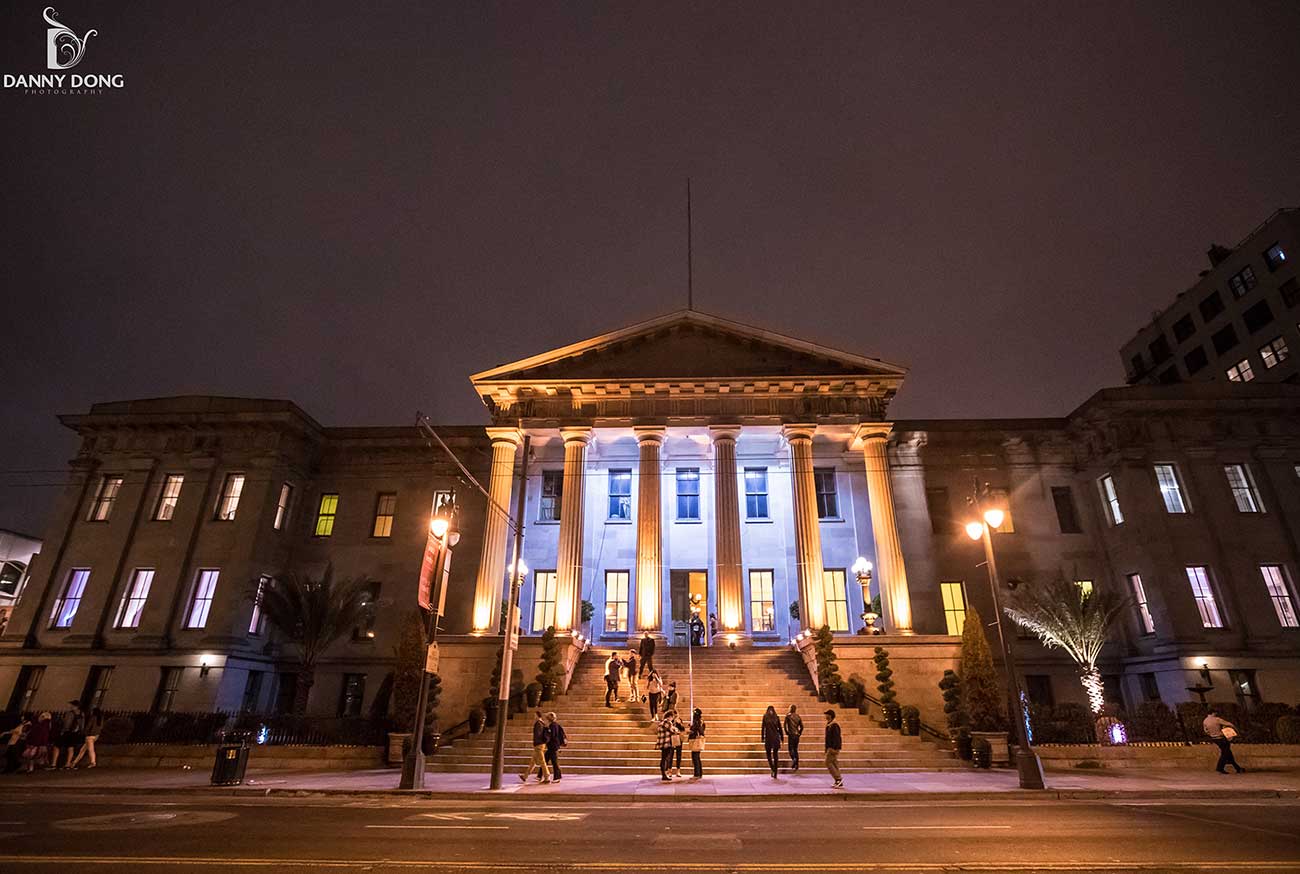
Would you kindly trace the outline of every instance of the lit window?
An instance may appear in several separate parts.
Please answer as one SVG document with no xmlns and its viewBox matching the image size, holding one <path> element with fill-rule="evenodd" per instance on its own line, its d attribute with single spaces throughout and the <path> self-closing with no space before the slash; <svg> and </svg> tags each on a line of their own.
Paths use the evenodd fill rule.
<svg viewBox="0 0 1300 874">
<path fill-rule="evenodd" d="M 278 497 L 273 526 L 274 530 L 282 530 L 287 523 L 291 505 L 294 490 L 292 485 L 286 482 L 282 484 Z"/>
<path fill-rule="evenodd" d="M 326 493 L 321 495 L 318 511 L 318 516 L 314 531 L 315 536 L 322 537 L 332 536 L 340 496 L 336 493 Z"/>
<path fill-rule="evenodd" d="M 1147 598 L 1140 575 L 1135 573 L 1128 576 L 1128 580 L 1133 594 L 1134 603 L 1141 633 L 1146 634 L 1152 634 L 1155 630 L 1154 621 L 1149 609 Z"/>
<path fill-rule="evenodd" d="M 1248 382 L 1254 379 L 1253 370 L 1248 359 L 1243 359 L 1233 366 L 1228 368 L 1226 372 L 1227 377 L 1230 381 L 1239 382 Z"/>
<path fill-rule="evenodd" d="M 438 514 L 438 511 L 445 507 L 455 507 L 455 501 L 454 490 L 440 489 L 433 492 L 433 503 L 431 512 L 431 516 Z"/>
<path fill-rule="evenodd" d="M 1271 369 L 1286 360 L 1290 356 L 1285 337 L 1279 336 L 1259 350 L 1265 369 Z"/>
<path fill-rule="evenodd" d="M 1261 565 L 1260 569 L 1269 595 L 1281 626 L 1285 628 L 1295 628 L 1300 627 L 1290 589 L 1284 576 L 1283 568 L 1279 565 Z"/>
<path fill-rule="evenodd" d="M 1167 512 L 1171 514 L 1184 514 L 1188 512 L 1187 504 L 1184 500 L 1176 468 L 1174 464 L 1156 464 L 1155 471 L 1161 496 Z"/>
<path fill-rule="evenodd" d="M 1103 499 L 1103 503 L 1106 508 L 1108 520 L 1112 526 L 1124 523 L 1124 518 L 1117 495 L 1112 475 L 1106 474 L 1099 481 L 1099 486 Z"/>
<path fill-rule="evenodd" d="M 155 572 L 151 569 L 135 569 L 130 584 L 123 596 L 120 604 L 115 627 L 120 628 L 135 628 L 139 627 L 142 612 L 147 599 Z"/>
<path fill-rule="evenodd" d="M 679 468 L 676 472 L 677 506 L 677 519 L 682 520 L 700 520 L 700 481 L 699 468 Z"/>
<path fill-rule="evenodd" d="M 608 515 L 611 520 L 631 520 L 631 470 L 609 470 L 609 498 Z"/>
<path fill-rule="evenodd" d="M 605 608 L 604 631 L 612 633 L 626 632 L 628 628 L 628 603 L 629 571 L 609 571 L 605 572 Z"/>
<path fill-rule="evenodd" d="M 841 569 L 823 571 L 824 594 L 826 603 L 826 610 L 827 624 L 833 632 L 844 632 L 849 630 L 848 612 L 845 571 Z"/>
<path fill-rule="evenodd" d="M 836 473 L 833 468 L 814 468 L 814 480 L 819 519 L 839 519 Z"/>
<path fill-rule="evenodd" d="M 1263 258 L 1267 267 L 1270 271 L 1274 271 L 1283 265 L 1287 260 L 1287 256 L 1280 244 L 1275 243 L 1264 252 Z"/>
<path fill-rule="evenodd" d="M 104 476 L 101 481 L 94 500 L 88 517 L 89 521 L 108 521 L 118 496 L 123 480 L 121 476 Z"/>
<path fill-rule="evenodd" d="M 1253 270 L 1250 266 L 1246 266 L 1240 271 L 1229 279 L 1229 285 L 1234 298 L 1241 298 L 1251 290 L 1258 284 Z"/>
<path fill-rule="evenodd" d="M 172 474 L 165 477 L 153 516 L 154 521 L 167 521 L 173 519 L 184 477 L 179 474 Z"/>
<path fill-rule="evenodd" d="M 51 628 L 69 628 L 72 624 L 85 590 L 90 574 L 90 568 L 73 568 L 68 574 L 61 594 L 55 601 L 51 615 Z"/>
<path fill-rule="evenodd" d="M 745 468 L 744 475 L 746 502 L 746 519 L 768 519 L 768 477 L 766 468 Z"/>
<path fill-rule="evenodd" d="M 542 472 L 542 489 L 538 516 L 539 520 L 552 522 L 560 520 L 561 514 L 563 481 L 563 470 L 548 470 Z"/>
<path fill-rule="evenodd" d="M 1262 503 L 1246 465 L 1242 464 L 1227 464 L 1223 468 L 1238 511 L 1244 513 L 1256 513 L 1263 512 Z"/>
<path fill-rule="evenodd" d="M 217 509 L 216 519 L 222 521 L 234 521 L 245 480 L 244 474 L 231 473 L 227 475 L 224 482 Z"/>
<path fill-rule="evenodd" d="M 1202 566 L 1188 566 L 1185 570 L 1195 600 L 1199 611 L 1203 627 L 1208 628 L 1223 628 L 1224 624 L 1210 580 L 1207 567 Z"/>
<path fill-rule="evenodd" d="M 774 585 L 774 576 L 772 570 L 751 570 L 749 573 L 752 632 L 769 632 L 775 630 Z"/>
<path fill-rule="evenodd" d="M 1093 594 L 1094 588 L 1094 584 L 1092 580 L 1075 580 L 1074 583 L 1078 590 L 1081 600 L 1085 600 Z"/>
<path fill-rule="evenodd" d="M 960 581 L 940 582 L 941 593 L 947 634 L 952 635 L 961 635 L 963 631 L 966 612 L 966 604 L 964 594 L 964 583 Z"/>
<path fill-rule="evenodd" d="M 262 600 L 267 587 L 271 582 L 271 577 L 267 575 L 261 575 L 258 579 L 248 631 L 250 635 L 259 635 L 263 632 L 264 618 L 262 607 Z"/>
<path fill-rule="evenodd" d="M 190 607 L 188 613 L 185 627 L 192 629 L 204 628 L 208 618 L 220 572 L 216 569 L 203 569 L 198 572 Z"/>
<path fill-rule="evenodd" d="M 395 493 L 380 493 L 377 497 L 375 517 L 371 536 L 378 538 L 387 538 L 391 536 L 393 521 L 395 513 L 397 496 Z"/>
<path fill-rule="evenodd" d="M 534 576 L 533 631 L 542 632 L 554 625 L 557 582 L 557 571 L 537 571 Z"/>
</svg>

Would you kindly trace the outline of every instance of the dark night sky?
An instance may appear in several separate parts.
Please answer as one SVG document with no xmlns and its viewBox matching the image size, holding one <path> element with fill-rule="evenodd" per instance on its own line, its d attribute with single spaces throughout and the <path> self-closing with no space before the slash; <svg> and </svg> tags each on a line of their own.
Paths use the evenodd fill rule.
<svg viewBox="0 0 1300 874">
<path fill-rule="evenodd" d="M 712 4 L 548 4 L 288 2 L 161 3 L 55 0 L 61 19 L 78 31 L 98 29 L 77 72 L 124 72 L 126 90 L 99 96 L 33 96 L 0 91 L 5 351 L 1 360 L 0 525 L 40 532 L 74 442 L 53 417 L 104 400 L 192 393 L 290 397 L 325 424 L 406 423 L 418 407 L 449 423 L 483 421 L 468 373 L 685 305 L 683 178 L 694 177 L 697 306 L 706 311 L 911 366 L 893 413 L 900 417 L 1059 415 L 1123 376 L 1116 350 L 1144 320 L 1195 280 L 1211 240 L 1233 244 L 1280 205 L 1300 205 L 1300 140 L 1294 111 L 1300 3 Z M 0 33 L 0 73 L 45 72 L 43 1 L 6 3 Z"/>
</svg>

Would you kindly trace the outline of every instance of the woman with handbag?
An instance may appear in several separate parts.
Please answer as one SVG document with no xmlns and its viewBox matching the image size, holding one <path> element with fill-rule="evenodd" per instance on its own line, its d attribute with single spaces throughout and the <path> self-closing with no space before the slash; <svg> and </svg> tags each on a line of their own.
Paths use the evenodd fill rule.
<svg viewBox="0 0 1300 874">
<path fill-rule="evenodd" d="M 693 773 L 692 780 L 699 781 L 702 777 L 702 753 L 704 749 L 706 728 L 701 708 L 694 708 L 691 724 L 688 731 L 688 741 L 691 757 Z"/>
</svg>

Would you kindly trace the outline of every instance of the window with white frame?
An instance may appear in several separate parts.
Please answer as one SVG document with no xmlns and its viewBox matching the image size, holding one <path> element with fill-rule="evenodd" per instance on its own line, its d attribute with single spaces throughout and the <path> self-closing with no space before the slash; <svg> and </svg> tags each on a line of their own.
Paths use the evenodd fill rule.
<svg viewBox="0 0 1300 874">
<path fill-rule="evenodd" d="M 832 632 L 845 632 L 849 630 L 849 625 L 846 580 L 846 572 L 842 569 L 829 569 L 823 571 L 824 595 L 825 595 L 827 624 Z"/>
<path fill-rule="evenodd" d="M 1106 473 L 1098 482 L 1108 521 L 1113 527 L 1124 522 L 1124 516 L 1118 499 L 1115 485 L 1112 475 Z"/>
<path fill-rule="evenodd" d="M 768 472 L 766 467 L 754 468 L 746 467 L 744 471 L 744 476 L 746 503 L 746 519 L 765 519 L 769 518 L 768 497 Z"/>
<path fill-rule="evenodd" d="M 1245 464 L 1225 464 L 1224 471 L 1238 511 L 1242 513 L 1258 513 L 1263 512 L 1262 504 L 1249 470 Z"/>
<path fill-rule="evenodd" d="M 559 521 L 561 516 L 563 481 L 563 470 L 543 470 L 542 475 L 542 485 L 538 517 L 539 521 L 552 522 Z"/>
<path fill-rule="evenodd" d="M 770 570 L 749 570 L 752 632 L 769 632 L 776 630 L 774 602 L 774 572 Z"/>
<path fill-rule="evenodd" d="M 676 475 L 677 520 L 693 521 L 700 519 L 700 472 L 698 468 L 677 468 Z"/>
<path fill-rule="evenodd" d="M 959 635 L 963 634 L 966 612 L 966 603 L 964 595 L 964 581 L 945 581 L 940 583 L 941 594 L 947 635 Z"/>
<path fill-rule="evenodd" d="M 612 520 L 631 520 L 631 471 L 626 469 L 615 470 L 611 469 L 608 474 L 609 489 L 608 504 L 608 518 Z"/>
<path fill-rule="evenodd" d="M 626 632 L 628 628 L 628 595 L 630 572 L 623 570 L 607 570 L 605 574 L 605 612 L 604 631 L 608 633 Z"/>
<path fill-rule="evenodd" d="M 263 574 L 258 578 L 248 630 L 248 634 L 256 636 L 262 634 L 264 626 L 264 615 L 262 607 L 264 594 L 271 583 L 271 576 Z"/>
<path fill-rule="evenodd" d="M 396 493 L 381 493 L 377 495 L 375 516 L 372 531 L 372 536 L 378 538 L 391 538 L 393 523 L 395 514 L 397 497 Z"/>
<path fill-rule="evenodd" d="M 1289 351 L 1285 337 L 1279 336 L 1268 343 L 1259 350 L 1265 369 L 1271 369 L 1289 358 Z"/>
<path fill-rule="evenodd" d="M 840 515 L 838 502 L 836 472 L 834 468 L 814 468 L 814 480 L 816 499 L 819 519 L 838 519 Z"/>
<path fill-rule="evenodd" d="M 554 625 L 555 615 L 557 580 L 557 572 L 552 570 L 534 572 L 534 592 L 532 628 L 536 632 L 543 632 L 548 628 Z"/>
<path fill-rule="evenodd" d="M 184 479 L 182 474 L 168 474 L 164 479 L 152 517 L 154 521 L 168 521 L 173 519 Z"/>
<path fill-rule="evenodd" d="M 1275 564 L 1260 565 L 1260 571 L 1280 624 L 1285 628 L 1295 628 L 1300 627 L 1291 591 L 1282 566 Z"/>
<path fill-rule="evenodd" d="M 200 629 L 205 627 L 214 597 L 219 575 L 219 569 L 200 569 L 197 574 L 193 593 L 186 620 L 185 627 L 191 629 Z"/>
<path fill-rule="evenodd" d="M 277 501 L 277 505 L 273 525 L 274 530 L 282 530 L 287 523 L 294 490 L 290 483 L 284 482 L 281 487 Z"/>
<path fill-rule="evenodd" d="M 65 629 L 71 627 L 84 593 L 91 572 L 89 568 L 73 568 L 69 572 L 60 595 L 54 603 L 50 621 L 51 627 Z"/>
<path fill-rule="evenodd" d="M 217 506 L 216 519 L 220 521 L 231 521 L 235 519 L 238 506 L 245 482 L 245 476 L 241 473 L 229 473 L 225 478 Z"/>
<path fill-rule="evenodd" d="M 115 627 L 120 628 L 138 628 L 140 623 L 141 615 L 149 594 L 155 573 L 153 569 L 139 568 L 134 570 L 130 583 L 123 595 L 116 618 Z"/>
<path fill-rule="evenodd" d="M 1174 464 L 1162 463 L 1154 466 L 1156 476 L 1160 492 L 1166 511 L 1171 514 L 1184 514 L 1188 512 L 1188 507 L 1183 495 L 1177 469 Z"/>
<path fill-rule="evenodd" d="M 1227 369 L 1226 374 L 1227 378 L 1231 381 L 1238 382 L 1248 382 L 1254 380 L 1254 372 L 1248 359 L 1243 359 Z"/>
<path fill-rule="evenodd" d="M 108 521 L 119 494 L 123 481 L 121 476 L 108 475 L 102 478 L 88 516 L 88 520 L 98 522 Z"/>
<path fill-rule="evenodd" d="M 1185 570 L 1199 612 L 1203 627 L 1208 628 L 1224 628 L 1224 623 L 1211 582 L 1208 568 L 1204 566 L 1187 566 Z"/>
<path fill-rule="evenodd" d="M 1155 633 L 1154 619 L 1149 609 L 1148 602 L 1141 576 L 1136 573 L 1128 575 L 1128 579 L 1135 607 L 1140 632 L 1145 635 Z"/>
</svg>

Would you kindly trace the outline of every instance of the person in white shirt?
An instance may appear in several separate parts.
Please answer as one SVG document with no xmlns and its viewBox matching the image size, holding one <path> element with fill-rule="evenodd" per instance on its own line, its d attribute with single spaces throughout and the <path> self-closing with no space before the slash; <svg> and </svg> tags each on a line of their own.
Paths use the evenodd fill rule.
<svg viewBox="0 0 1300 874">
<path fill-rule="evenodd" d="M 1211 707 L 1203 723 L 1203 729 L 1220 751 L 1220 756 L 1215 770 L 1221 773 L 1227 773 L 1226 769 L 1229 765 L 1236 769 L 1237 773 L 1241 773 L 1245 770 L 1236 762 L 1231 747 L 1232 740 L 1237 734 L 1236 726 L 1219 716 L 1216 708 Z"/>
</svg>

